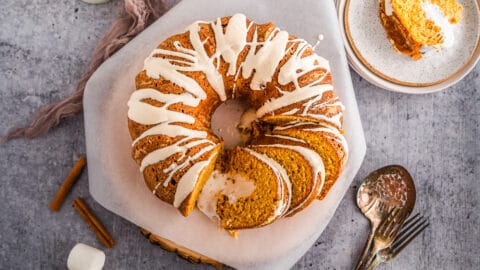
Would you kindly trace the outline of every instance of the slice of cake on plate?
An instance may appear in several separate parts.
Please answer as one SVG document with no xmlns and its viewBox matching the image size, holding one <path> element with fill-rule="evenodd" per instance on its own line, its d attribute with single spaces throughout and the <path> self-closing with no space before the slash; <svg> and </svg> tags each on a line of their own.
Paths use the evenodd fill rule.
<svg viewBox="0 0 480 270">
<path fill-rule="evenodd" d="M 379 12 L 381 22 L 389 39 L 396 51 L 407 55 L 416 60 L 420 59 L 425 52 L 431 49 L 439 50 L 443 48 L 448 48 L 452 46 L 455 40 L 454 33 L 454 25 L 461 21 L 463 7 L 455 0 L 380 0 L 380 8 Z"/>
</svg>

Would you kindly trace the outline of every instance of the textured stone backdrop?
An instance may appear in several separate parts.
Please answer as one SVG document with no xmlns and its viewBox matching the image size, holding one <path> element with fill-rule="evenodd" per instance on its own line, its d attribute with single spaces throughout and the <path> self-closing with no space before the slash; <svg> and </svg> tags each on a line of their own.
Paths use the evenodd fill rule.
<svg viewBox="0 0 480 270">
<path fill-rule="evenodd" d="M 357 208 L 354 199 L 358 185 L 369 172 L 382 166 L 394 163 L 403 165 L 410 170 L 415 179 L 418 192 L 416 210 L 430 216 L 431 226 L 422 236 L 418 238 L 395 260 L 379 269 L 478 269 L 480 244 L 480 135 L 479 131 L 480 115 L 480 64 L 460 83 L 439 93 L 423 95 L 407 95 L 388 92 L 371 85 L 351 71 L 367 142 L 367 153 L 363 165 L 330 224 L 308 253 L 295 265 L 294 269 L 352 269 L 367 237 L 368 223 Z M 46 136 L 31 141 L 17 140 L 0 145 L 0 269 L 65 269 L 67 254 L 76 242 L 81 242 L 101 248 L 100 243 L 70 206 L 73 197 L 83 196 L 118 242 L 113 249 L 107 251 L 106 269 L 208 269 L 208 266 L 194 266 L 159 248 L 149 244 L 134 225 L 107 211 L 93 201 L 88 192 L 87 177 L 85 171 L 59 213 L 53 213 L 47 208 L 58 187 L 79 155 L 85 155 L 83 117 L 79 115 L 64 122 Z M 0 5 L 0 120 L 0 134 L 4 134 L 11 126 L 26 124 L 35 110 L 43 104 L 58 100 L 67 95 L 87 65 L 96 42 L 105 32 L 112 20 L 121 12 L 122 2 L 118 0 L 100 6 L 88 5 L 76 0 L 65 1 L 45 0 L 1 0 Z"/>
</svg>

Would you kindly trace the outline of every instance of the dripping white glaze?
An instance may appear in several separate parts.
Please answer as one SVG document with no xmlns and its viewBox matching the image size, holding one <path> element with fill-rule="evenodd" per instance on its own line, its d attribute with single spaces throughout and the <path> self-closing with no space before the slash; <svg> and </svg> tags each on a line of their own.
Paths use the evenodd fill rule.
<svg viewBox="0 0 480 270">
<path fill-rule="evenodd" d="M 195 187 L 199 174 L 209 165 L 212 160 L 217 155 L 213 155 L 207 160 L 198 162 L 193 165 L 182 177 L 178 183 L 175 193 L 174 202 L 174 207 L 179 207 L 182 203 L 192 191 Z"/>
<path fill-rule="evenodd" d="M 221 19 L 217 18 L 216 22 L 211 24 L 213 30 L 215 35 L 216 49 L 216 57 L 220 56 L 229 64 L 229 68 L 227 74 L 231 76 L 236 74 L 236 68 L 238 56 L 244 48 L 246 44 L 246 40 L 247 36 L 248 28 L 244 27 L 246 24 L 246 17 L 242 14 L 237 14 L 232 17 L 227 25 L 224 34 L 221 23 Z"/>
<path fill-rule="evenodd" d="M 185 114 L 169 110 L 168 106 L 172 104 L 181 102 L 187 105 L 196 107 L 200 101 L 187 95 L 182 95 L 164 94 L 154 89 L 143 89 L 133 92 L 127 104 L 129 106 L 128 115 L 129 118 L 141 124 L 148 125 L 164 122 L 170 120 L 192 124 L 196 121 L 192 116 Z M 146 99 L 152 99 L 156 101 L 166 103 L 164 106 L 159 107 L 151 105 L 142 101 Z"/>
<path fill-rule="evenodd" d="M 215 145 L 211 143 L 192 156 L 188 156 L 184 162 L 180 163 L 180 161 L 185 157 L 186 153 L 189 149 L 209 141 L 203 140 L 198 141 L 194 141 L 192 144 L 188 144 L 184 146 L 179 147 L 177 146 L 173 146 L 174 149 L 181 153 L 181 155 L 175 162 L 171 164 L 168 168 L 164 169 L 164 173 L 168 173 L 168 177 L 166 179 L 163 184 L 166 188 L 171 180 L 174 174 L 187 166 L 189 162 L 194 160 L 198 158 L 204 154 L 214 149 Z M 153 191 L 155 193 L 158 187 L 160 186 L 161 182 L 159 182 Z M 158 157 L 167 157 L 170 155 L 158 155 Z M 170 146 L 158 150 L 160 151 L 167 148 L 170 148 Z M 157 151 L 151 152 L 153 153 Z M 143 168 L 143 161 L 142 166 Z"/>
<path fill-rule="evenodd" d="M 320 33 L 317 37 L 317 41 L 312 48 L 315 50 L 320 44 L 321 42 L 324 38 L 325 37 L 321 34 Z"/>
<path fill-rule="evenodd" d="M 310 128 L 304 129 L 305 131 L 320 132 L 324 132 L 333 134 L 335 139 L 334 140 L 342 145 L 344 151 L 346 156 L 348 156 L 348 153 L 349 151 L 347 142 L 344 136 L 338 130 L 338 129 L 327 126 L 323 126 L 323 127 L 314 128 Z"/>
<path fill-rule="evenodd" d="M 393 9 L 391 0 L 384 0 L 385 8 L 385 13 L 388 17 L 389 16 L 393 15 Z"/>
<path fill-rule="evenodd" d="M 327 125 L 322 125 L 303 122 L 297 121 L 293 121 L 286 125 L 282 126 L 278 126 L 274 127 L 273 132 L 278 131 L 287 130 L 293 128 L 298 128 L 304 131 L 319 132 L 324 132 L 329 133 L 334 135 L 334 140 L 341 145 L 346 155 L 348 156 L 348 144 L 345 138 L 338 129 Z M 278 134 L 273 136 L 279 136 Z"/>
<path fill-rule="evenodd" d="M 248 197 L 254 192 L 255 188 L 254 182 L 238 174 L 230 175 L 232 174 L 224 174 L 218 171 L 214 171 L 205 185 L 199 197 L 197 205 L 200 210 L 211 219 L 218 220 L 217 209 L 218 195 L 225 195 L 231 204 L 234 204 L 240 197 Z"/>
<path fill-rule="evenodd" d="M 285 31 L 281 31 L 275 28 L 266 38 L 264 42 L 257 41 L 258 37 L 257 31 L 254 32 L 253 40 L 250 44 L 250 49 L 242 65 L 242 78 L 249 78 L 252 74 L 253 70 L 255 70 L 255 74 L 254 74 L 249 87 L 253 90 L 264 90 L 266 83 L 271 82 L 273 76 L 279 62 L 285 55 L 285 50 L 288 40 L 289 34 Z M 263 46 L 257 51 L 254 49 L 259 45 Z"/>
<path fill-rule="evenodd" d="M 438 5 L 434 4 L 429 1 L 426 1 L 421 3 L 422 8 L 425 13 L 427 18 L 433 21 L 437 26 L 441 28 L 441 34 L 443 38 L 443 43 L 439 47 L 447 48 L 452 47 L 455 39 L 454 37 L 453 26 L 449 21 L 442 11 Z"/>
<path fill-rule="evenodd" d="M 308 123 L 300 121 L 292 121 L 287 124 L 283 126 L 276 126 L 275 125 L 274 130 L 285 130 L 296 127 L 304 125 L 309 125 L 312 123 Z"/>
<path fill-rule="evenodd" d="M 319 119 L 316 114 L 309 113 L 310 108 L 315 102 L 320 101 L 324 93 L 327 91 L 333 90 L 333 85 L 329 84 L 321 84 L 330 69 L 328 61 L 321 57 L 315 54 L 303 57 L 304 52 L 309 48 L 312 49 L 311 45 L 300 39 L 297 39 L 298 44 L 293 54 L 280 69 L 278 76 L 278 82 L 282 85 L 293 83 L 295 87 L 295 91 L 282 91 L 278 86 L 277 89 L 282 95 L 277 98 L 273 98 L 265 103 L 257 111 L 257 117 L 261 118 L 263 116 L 268 113 L 304 100 L 309 100 L 303 104 L 304 108 L 301 115 Z M 324 75 L 318 79 L 302 87 L 299 85 L 299 78 L 315 69 L 321 69 L 325 70 Z M 287 113 L 295 114 L 299 111 L 292 110 Z M 322 106 L 331 106 L 330 104 L 326 103 Z M 314 108 L 317 108 L 321 105 L 318 105 Z"/>
<path fill-rule="evenodd" d="M 193 49 L 183 48 L 180 43 L 175 44 L 177 51 L 170 51 L 156 48 L 145 61 L 144 67 L 149 77 L 156 78 L 163 77 L 182 87 L 196 97 L 205 99 L 205 93 L 196 81 L 179 71 L 201 71 L 205 73 L 207 79 L 222 101 L 226 100 L 225 88 L 222 78 L 215 65 L 221 56 L 229 65 L 227 75 L 233 75 L 236 79 L 241 72 L 242 78 L 249 78 L 253 75 L 250 86 L 252 90 L 263 90 L 266 84 L 271 82 L 280 61 L 292 45 L 287 47 L 289 36 L 287 32 L 275 28 L 262 42 L 258 41 L 257 29 L 254 30 L 252 41 L 246 42 L 247 34 L 252 25 L 247 25 L 246 17 L 242 14 L 235 14 L 230 20 L 224 32 L 219 18 L 214 22 L 210 23 L 215 36 L 216 48 L 215 53 L 209 57 L 204 47 L 205 40 L 201 40 L 199 33 L 201 22 L 196 22 L 187 28 Z M 298 39 L 290 41 L 298 44 L 294 54 L 280 70 L 278 78 L 282 86 L 293 82 L 297 88 L 293 91 L 281 93 L 285 96 L 268 102 L 257 111 L 257 116 L 261 117 L 267 113 L 302 100 L 322 95 L 324 91 L 333 90 L 333 86 L 329 84 L 318 85 L 322 78 L 303 87 L 298 86 L 298 78 L 314 69 L 321 69 L 330 70 L 328 62 L 323 58 L 315 54 L 306 57 L 302 57 L 304 51 L 312 46 L 303 40 Z M 237 71 L 236 67 L 238 56 L 248 45 L 248 53 Z M 291 101 L 291 97 L 296 97 L 299 91 L 303 92 L 301 96 Z M 155 57 L 158 55 L 165 56 L 165 58 Z M 178 57 L 184 59 L 179 61 Z M 256 51 L 257 46 L 261 46 Z"/>
<path fill-rule="evenodd" d="M 266 138 L 267 137 L 279 138 L 288 140 L 301 143 L 306 144 L 306 142 L 304 140 L 296 138 L 294 138 L 287 136 L 280 135 L 274 134 L 265 134 Z"/>
<path fill-rule="evenodd" d="M 174 124 L 174 122 L 190 124 L 194 122 L 194 118 L 184 113 L 168 110 L 168 106 L 175 103 L 184 102 L 190 106 L 196 106 L 199 102 L 198 98 L 188 95 L 181 95 L 165 94 L 153 89 L 141 89 L 134 92 L 128 103 L 129 108 L 128 117 L 132 120 L 142 124 L 155 125 L 139 136 L 133 143 L 134 145 L 144 138 L 151 135 L 165 135 L 170 137 L 181 136 L 185 136 L 175 143 L 148 153 L 142 160 L 140 166 L 140 171 L 143 172 L 145 168 L 175 154 L 180 154 L 178 158 L 167 168 L 163 171 L 168 175 L 162 185 L 167 186 L 176 173 L 190 164 L 190 162 L 213 150 L 216 145 L 207 138 L 207 132 L 187 128 Z M 174 201 L 174 206 L 178 208 L 195 187 L 197 177 L 206 166 L 212 161 L 213 155 L 208 160 L 198 162 L 191 166 L 180 179 L 177 185 Z M 185 157 L 188 150 L 198 146 L 202 147 L 197 153 L 191 156 Z M 151 99 L 165 104 L 159 107 L 151 105 L 145 102 L 144 99 Z M 159 182 L 152 190 L 154 194 L 163 182 Z"/>
<path fill-rule="evenodd" d="M 278 81 L 281 85 L 285 85 L 292 82 L 295 84 L 296 88 L 300 88 L 298 82 L 298 78 L 308 73 L 315 69 L 321 68 L 326 70 L 330 70 L 329 64 L 327 60 L 315 54 L 310 55 L 305 57 L 302 57 L 305 51 L 309 48 L 312 48 L 309 44 L 302 40 L 299 44 L 294 53 L 280 69 L 278 77 Z M 318 83 L 318 79 L 316 82 Z"/>
</svg>

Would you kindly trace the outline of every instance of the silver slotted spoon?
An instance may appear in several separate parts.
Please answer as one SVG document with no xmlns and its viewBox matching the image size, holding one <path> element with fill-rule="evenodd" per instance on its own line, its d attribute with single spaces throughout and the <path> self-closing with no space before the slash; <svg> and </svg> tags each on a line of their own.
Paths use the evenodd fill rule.
<svg viewBox="0 0 480 270">
<path fill-rule="evenodd" d="M 369 174 L 359 188 L 357 195 L 357 205 L 370 222 L 371 230 L 363 251 L 355 269 L 363 269 L 365 262 L 370 261 L 375 254 L 371 254 L 372 245 L 375 233 L 381 223 L 387 216 L 390 211 L 394 208 L 401 212 L 406 217 L 411 213 L 415 205 L 416 195 L 415 185 L 411 176 L 406 169 L 398 165 L 390 165 L 379 169 Z"/>
</svg>

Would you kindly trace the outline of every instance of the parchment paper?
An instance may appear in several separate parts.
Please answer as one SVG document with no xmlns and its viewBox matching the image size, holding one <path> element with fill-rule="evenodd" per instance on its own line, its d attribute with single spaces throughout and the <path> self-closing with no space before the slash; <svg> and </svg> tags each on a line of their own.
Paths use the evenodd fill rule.
<svg viewBox="0 0 480 270">
<path fill-rule="evenodd" d="M 238 269 L 286 269 L 291 267 L 311 246 L 327 225 L 361 164 L 366 150 L 363 132 L 341 38 L 333 0 L 310 0 L 296 1 L 256 0 L 230 1 L 208 0 L 184 0 L 172 9 L 102 65 L 88 82 L 84 100 L 84 106 L 90 192 L 95 199 L 106 208 L 132 222 L 162 237 Z M 346 136 L 351 151 L 345 170 L 325 200 L 312 203 L 308 208 L 293 217 L 280 220 L 271 225 L 261 228 L 241 231 L 237 240 L 220 230 L 199 211 L 195 211 L 187 218 L 181 216 L 177 210 L 156 198 L 146 187 L 136 164 L 131 157 L 131 142 L 127 127 L 127 101 L 134 88 L 134 77 L 143 68 L 143 61 L 157 44 L 170 35 L 184 31 L 187 26 L 197 20 L 208 20 L 243 12 L 249 18 L 261 23 L 272 21 L 279 27 L 314 44 L 319 34 L 325 36 L 316 51 L 330 61 L 335 87 L 346 108 L 344 117 Z"/>
</svg>

